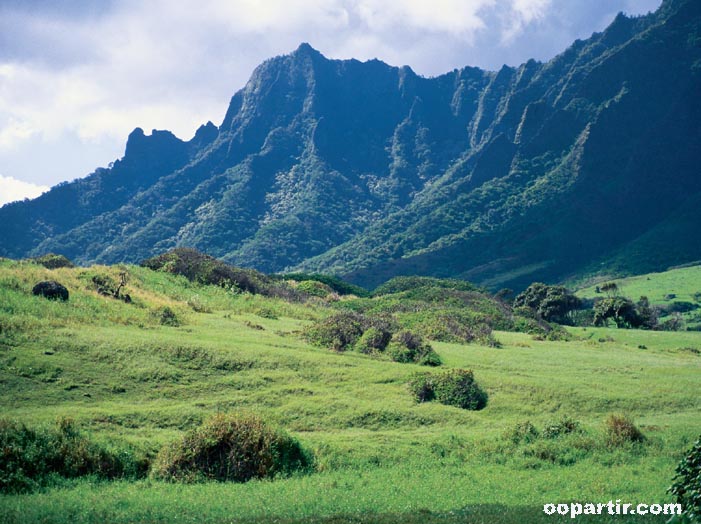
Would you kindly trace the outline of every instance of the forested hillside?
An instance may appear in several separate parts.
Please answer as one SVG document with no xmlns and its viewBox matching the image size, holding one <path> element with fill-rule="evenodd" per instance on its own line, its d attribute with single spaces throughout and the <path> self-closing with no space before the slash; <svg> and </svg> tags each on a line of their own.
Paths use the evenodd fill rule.
<svg viewBox="0 0 701 524">
<path fill-rule="evenodd" d="M 19 258 L 57 251 L 81 263 L 136 262 L 175 246 L 194 247 L 235 264 L 270 272 L 295 268 L 338 274 L 370 287 L 397 275 L 414 274 L 464 278 L 492 288 L 521 288 L 535 280 L 553 281 L 605 269 L 621 274 L 658 270 L 701 258 L 699 230 L 701 186 L 696 159 L 701 132 L 701 4 L 688 0 L 666 0 L 656 13 L 633 19 L 620 14 L 606 30 L 576 43 L 548 63 L 530 62 L 492 72 L 468 67 L 433 78 L 418 77 L 409 67 L 392 67 L 379 61 L 329 60 L 305 43 L 292 53 L 266 61 L 256 69 L 247 85 L 233 96 L 221 126 L 203 125 L 188 143 L 165 131 L 131 133 L 123 159 L 82 179 L 61 185 L 35 200 L 9 204 L 0 209 L 0 256 Z"/>
</svg>

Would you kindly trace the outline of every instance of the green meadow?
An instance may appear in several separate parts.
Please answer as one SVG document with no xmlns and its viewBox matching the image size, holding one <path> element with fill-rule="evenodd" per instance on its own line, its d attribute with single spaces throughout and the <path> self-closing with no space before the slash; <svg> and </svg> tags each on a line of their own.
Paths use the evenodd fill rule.
<svg viewBox="0 0 701 524">
<path fill-rule="evenodd" d="M 473 523 L 570 522 L 571 518 L 543 515 L 543 504 L 566 502 L 666 503 L 676 464 L 701 432 L 701 333 L 624 330 L 609 328 L 567 328 L 571 336 L 554 342 L 524 333 L 495 331 L 496 345 L 431 342 L 446 368 L 470 369 L 490 397 L 485 410 L 468 411 L 434 402 L 416 404 L 406 386 L 413 374 L 426 368 L 353 352 L 337 352 L 308 344 L 301 333 L 313 321 L 330 315 L 330 305 L 321 299 L 298 303 L 193 283 L 182 277 L 134 266 L 47 269 L 33 263 L 4 260 L 0 262 L 0 394 L 4 418 L 35 427 L 51 427 L 57 419 L 69 417 L 84 435 L 109 448 L 127 448 L 149 462 L 161 448 L 215 413 L 252 412 L 297 438 L 315 456 L 315 470 L 282 478 L 235 483 L 175 484 L 147 477 L 107 481 L 90 476 L 71 480 L 57 478 L 28 493 L 0 494 L 0 522 L 48 523 L 165 522 Z M 605 422 L 611 414 L 628 414 L 646 438 L 643 442 L 610 443 Z M 107 275 L 116 280 L 126 270 L 131 304 L 99 295 L 91 285 L 93 275 Z M 67 303 L 32 296 L 32 285 L 42 280 L 58 280 L 72 293 Z M 667 282 L 652 280 L 628 281 L 622 289 L 648 293 L 654 302 Z M 665 522 L 668 517 L 578 517 L 577 522 Z M 577 430 L 547 437 L 547 429 L 565 420 L 574 421 Z M 697 291 L 682 283 L 666 292 L 685 297 Z M 517 431 L 529 421 L 539 434 L 522 438 Z M 163 323 L 165 309 L 174 313 L 177 322 Z"/>
</svg>

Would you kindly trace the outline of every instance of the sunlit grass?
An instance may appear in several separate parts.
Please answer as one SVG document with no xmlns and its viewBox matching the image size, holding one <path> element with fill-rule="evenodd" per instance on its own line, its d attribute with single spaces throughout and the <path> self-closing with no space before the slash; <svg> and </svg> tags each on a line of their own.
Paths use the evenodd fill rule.
<svg viewBox="0 0 701 524">
<path fill-rule="evenodd" d="M 4 415 L 31 424 L 50 424 L 59 416 L 72 416 L 92 437 L 103 442 L 129 442 L 149 455 L 210 415 L 222 411 L 251 411 L 286 429 L 316 453 L 318 471 L 310 475 L 243 485 L 219 484 L 184 486 L 147 481 L 93 484 L 89 479 L 40 493 L 0 497 L 0 520 L 11 522 L 268 522 L 278 519 L 326 522 L 408 522 L 423 515 L 421 522 L 471 522 L 518 522 L 522 510 L 537 518 L 544 502 L 621 498 L 636 502 L 664 502 L 676 462 L 701 431 L 699 390 L 701 333 L 572 328 L 573 341 L 544 342 L 522 333 L 495 332 L 501 347 L 432 343 L 448 367 L 470 368 L 490 397 L 486 410 L 471 412 L 435 403 L 415 405 L 406 387 L 410 376 L 422 367 L 380 360 L 354 352 L 338 353 L 308 345 L 299 334 L 311 319 L 329 314 L 325 309 L 200 285 L 169 275 L 129 266 L 131 304 L 98 295 L 90 286 L 91 275 L 104 271 L 116 277 L 120 268 L 81 268 L 50 271 L 30 264 L 2 261 L 0 267 L 0 389 Z M 503 434 L 525 420 L 540 428 L 564 415 L 580 421 L 584 434 L 530 445 L 507 443 Z M 612 449 L 605 445 L 604 420 L 611 412 L 628 412 L 649 439 L 643 445 Z M 66 304 L 30 296 L 32 284 L 48 278 L 62 281 L 72 295 Z M 167 305 L 182 319 L 180 327 L 161 326 L 157 312 Z M 194 296 L 211 313 L 199 313 L 187 302 Z"/>
</svg>

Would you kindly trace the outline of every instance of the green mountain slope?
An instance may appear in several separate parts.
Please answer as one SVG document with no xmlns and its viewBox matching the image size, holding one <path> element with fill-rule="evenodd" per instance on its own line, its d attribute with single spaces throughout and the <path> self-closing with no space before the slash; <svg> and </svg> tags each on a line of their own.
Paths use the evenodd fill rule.
<svg viewBox="0 0 701 524">
<path fill-rule="evenodd" d="M 695 206 L 701 195 L 696 159 L 701 129 L 701 6 L 691 0 L 666 0 L 655 14 L 634 18 L 619 15 L 608 29 L 574 45 L 548 63 L 529 62 L 492 73 L 469 67 L 434 78 L 422 78 L 406 67 L 391 67 L 379 61 L 328 60 L 305 43 L 292 54 L 268 60 L 256 69 L 246 87 L 233 96 L 221 126 L 204 125 L 192 141 L 183 142 L 164 131 L 147 137 L 138 129 L 130 137 L 124 158 L 112 167 L 53 190 L 35 200 L 0 207 L 0 256 L 21 257 L 56 251 L 82 263 L 137 261 L 176 246 L 191 246 L 227 261 L 269 272 L 293 269 L 338 273 L 369 287 L 401 273 L 466 278 L 491 287 L 521 287 L 534 280 L 558 280 L 610 264 L 620 272 L 650 271 L 701 258 Z"/>
</svg>

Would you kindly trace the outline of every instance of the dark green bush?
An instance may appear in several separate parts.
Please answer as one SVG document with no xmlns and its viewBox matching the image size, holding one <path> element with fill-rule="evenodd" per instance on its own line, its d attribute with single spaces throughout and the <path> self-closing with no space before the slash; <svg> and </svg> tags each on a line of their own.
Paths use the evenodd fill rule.
<svg viewBox="0 0 701 524">
<path fill-rule="evenodd" d="M 443 373 L 415 375 L 410 382 L 409 387 L 414 399 L 418 402 L 426 402 L 434 399 L 443 404 L 470 410 L 481 410 L 487 405 L 488 395 L 477 383 L 471 370 L 455 369 Z"/>
<path fill-rule="evenodd" d="M 535 426 L 529 421 L 525 421 L 517 424 L 513 427 L 507 430 L 503 435 L 504 439 L 510 441 L 515 444 L 519 444 L 520 442 L 529 443 L 535 440 L 539 437 L 539 432 Z"/>
<path fill-rule="evenodd" d="M 620 414 L 610 414 L 605 423 L 607 435 L 607 441 L 610 446 L 618 446 L 632 442 L 641 442 L 645 440 L 645 437 L 629 416 Z"/>
<path fill-rule="evenodd" d="M 268 294 L 271 282 L 270 278 L 263 274 L 253 270 L 233 267 L 215 258 L 190 248 L 177 248 L 162 254 L 143 261 L 139 264 L 150 269 L 185 276 L 188 280 L 205 284 L 224 286 L 233 286 L 238 289 L 246 292 Z"/>
<path fill-rule="evenodd" d="M 32 262 L 43 266 L 48 269 L 67 268 L 72 268 L 76 266 L 64 255 L 49 253 L 38 257 L 28 259 Z"/>
<path fill-rule="evenodd" d="M 409 389 L 414 399 L 418 403 L 428 402 L 435 399 L 435 396 L 433 380 L 433 375 L 429 373 L 415 373 L 412 377 L 409 383 Z"/>
<path fill-rule="evenodd" d="M 484 408 L 487 404 L 488 396 L 486 392 L 482 390 L 475 380 L 473 372 L 469 370 L 456 369 L 437 375 L 434 381 L 434 389 L 437 400 L 444 404 L 471 410 L 479 410 Z"/>
<path fill-rule="evenodd" d="M 559 419 L 548 422 L 545 426 L 542 433 L 542 437 L 549 439 L 556 438 L 568 434 L 580 431 L 580 423 L 565 414 Z"/>
<path fill-rule="evenodd" d="M 201 426 L 187 433 L 181 440 L 165 446 L 159 453 L 153 465 L 152 474 L 153 478 L 171 481 L 190 482 L 209 480 L 243 482 L 256 478 L 269 478 L 281 475 L 288 475 L 298 471 L 306 471 L 312 468 L 313 460 L 312 455 L 303 448 L 298 441 L 285 433 L 271 428 L 258 417 L 250 415 L 217 414 L 208 420 Z"/>
<path fill-rule="evenodd" d="M 364 316 L 353 312 L 341 312 L 316 322 L 306 329 L 304 334 L 306 339 L 311 343 L 318 346 L 324 347 L 338 351 L 344 351 L 351 348 L 360 338 L 364 332 L 367 321 Z"/>
<path fill-rule="evenodd" d="M 563 286 L 551 286 L 537 282 L 532 284 L 524 291 L 517 296 L 514 301 L 514 307 L 525 307 L 529 308 L 535 312 L 537 316 L 547 321 L 567 324 L 571 323 L 568 314 L 579 307 L 581 301 Z"/>
<path fill-rule="evenodd" d="M 67 288 L 58 282 L 54 281 L 42 281 L 33 286 L 32 291 L 32 295 L 39 296 L 52 300 L 68 301 L 69 297 L 69 292 Z"/>
<path fill-rule="evenodd" d="M 355 345 L 355 350 L 365 354 L 370 354 L 384 351 L 389 343 L 392 336 L 389 331 L 374 327 L 369 327 L 362 335 Z"/>
<path fill-rule="evenodd" d="M 21 423 L 0 418 L 0 492 L 9 493 L 27 492 L 39 487 L 54 484 L 58 478 L 75 478 L 89 475 L 104 479 L 125 478 L 136 478 L 144 476 L 149 467 L 146 458 L 140 457 L 130 448 L 110 449 L 97 444 L 81 434 L 71 419 L 60 419 L 54 428 L 31 428 Z"/>
<path fill-rule="evenodd" d="M 699 438 L 676 467 L 672 486 L 669 488 L 669 492 L 675 497 L 677 503 L 681 504 L 683 513 L 690 523 L 696 523 L 701 522 L 701 436 Z"/>
<path fill-rule="evenodd" d="M 439 356 L 430 345 L 424 342 L 422 338 L 418 335 L 409 331 L 401 331 L 393 335 L 386 352 L 393 361 L 403 363 L 417 363 L 423 365 L 434 366 L 438 366 L 442 363 Z"/>
<path fill-rule="evenodd" d="M 161 325 L 176 327 L 180 326 L 180 321 L 177 316 L 175 312 L 168 306 L 164 306 L 160 311 L 159 316 L 159 320 Z"/>
<path fill-rule="evenodd" d="M 100 294 L 104 296 L 114 296 L 116 292 L 118 285 L 109 275 L 95 275 L 91 278 L 93 285 L 94 289 Z"/>
</svg>

